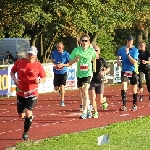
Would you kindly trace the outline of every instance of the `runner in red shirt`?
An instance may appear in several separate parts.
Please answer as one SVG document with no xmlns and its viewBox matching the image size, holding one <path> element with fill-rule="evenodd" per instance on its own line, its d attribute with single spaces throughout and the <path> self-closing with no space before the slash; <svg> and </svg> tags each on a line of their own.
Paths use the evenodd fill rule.
<svg viewBox="0 0 150 150">
<path fill-rule="evenodd" d="M 10 74 L 12 79 L 16 85 L 18 90 L 17 91 L 17 111 L 19 115 L 19 118 L 25 119 L 24 122 L 24 131 L 22 137 L 23 140 L 29 140 L 28 136 L 28 132 L 32 123 L 33 118 L 32 111 L 37 101 L 38 93 L 38 84 L 46 81 L 46 74 L 42 65 L 37 61 L 36 60 L 37 54 L 38 52 L 36 47 L 32 46 L 27 50 L 27 56 L 28 57 L 17 60 L 13 67 L 12 66 L 11 72 Z M 15 73 L 17 73 L 17 78 L 15 77 Z"/>
</svg>

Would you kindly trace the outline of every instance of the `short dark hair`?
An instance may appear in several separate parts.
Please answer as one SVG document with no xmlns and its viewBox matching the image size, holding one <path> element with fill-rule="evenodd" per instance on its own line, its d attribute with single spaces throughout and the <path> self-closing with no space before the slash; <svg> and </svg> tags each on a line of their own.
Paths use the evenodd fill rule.
<svg viewBox="0 0 150 150">
<path fill-rule="evenodd" d="M 87 34 L 83 34 L 80 38 L 80 40 L 81 42 L 83 37 L 87 37 L 90 42 L 90 36 Z"/>
<path fill-rule="evenodd" d="M 5 52 L 8 53 L 9 53 L 9 51 Z"/>
</svg>

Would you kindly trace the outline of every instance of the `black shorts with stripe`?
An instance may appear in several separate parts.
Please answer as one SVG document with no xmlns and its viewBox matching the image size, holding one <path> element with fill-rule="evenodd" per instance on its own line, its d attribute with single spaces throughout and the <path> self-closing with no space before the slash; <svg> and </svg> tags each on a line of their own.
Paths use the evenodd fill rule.
<svg viewBox="0 0 150 150">
<path fill-rule="evenodd" d="M 29 97 L 27 98 L 17 95 L 17 113 L 20 114 L 25 112 L 25 109 L 31 110 L 32 111 L 37 101 L 37 97 Z"/>
</svg>

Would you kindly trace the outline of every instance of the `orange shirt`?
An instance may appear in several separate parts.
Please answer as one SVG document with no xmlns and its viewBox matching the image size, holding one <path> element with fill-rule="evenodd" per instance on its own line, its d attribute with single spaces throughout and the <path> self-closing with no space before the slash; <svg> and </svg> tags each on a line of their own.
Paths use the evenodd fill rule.
<svg viewBox="0 0 150 150">
<path fill-rule="evenodd" d="M 13 73 L 17 73 L 17 75 L 19 80 L 19 84 L 16 86 L 19 88 L 19 92 L 18 90 L 17 95 L 19 95 L 25 97 L 23 92 L 34 91 L 35 96 L 38 96 L 38 85 L 39 84 L 35 83 L 35 79 L 39 77 L 41 78 L 45 78 L 46 76 L 46 74 L 42 65 L 38 62 L 30 63 L 27 59 L 23 58 L 18 60 L 17 60 L 11 70 Z"/>
</svg>

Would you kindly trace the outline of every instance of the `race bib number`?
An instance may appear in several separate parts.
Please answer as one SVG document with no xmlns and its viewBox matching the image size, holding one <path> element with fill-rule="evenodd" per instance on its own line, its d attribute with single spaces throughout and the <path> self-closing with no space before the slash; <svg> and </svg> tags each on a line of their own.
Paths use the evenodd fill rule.
<svg viewBox="0 0 150 150">
<path fill-rule="evenodd" d="M 62 70 L 64 68 L 61 68 L 55 67 L 56 70 Z"/>
<path fill-rule="evenodd" d="M 132 77 L 132 71 L 125 71 L 124 76 L 128 77 Z"/>
<path fill-rule="evenodd" d="M 27 91 L 29 92 L 24 92 L 24 97 L 27 98 L 31 97 L 35 97 L 35 92 L 33 91 Z"/>
<path fill-rule="evenodd" d="M 88 71 L 89 68 L 88 64 L 80 64 L 80 71 Z"/>
</svg>

